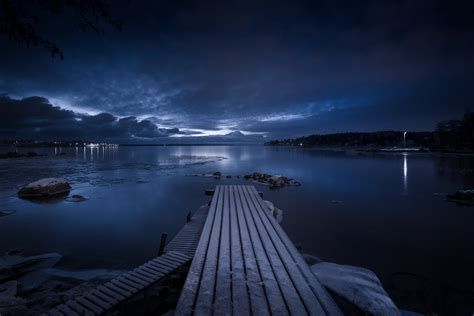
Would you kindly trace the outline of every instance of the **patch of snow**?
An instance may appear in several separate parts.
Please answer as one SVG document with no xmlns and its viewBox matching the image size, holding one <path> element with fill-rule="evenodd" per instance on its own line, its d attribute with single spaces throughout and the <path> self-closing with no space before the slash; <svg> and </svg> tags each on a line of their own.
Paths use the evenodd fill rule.
<svg viewBox="0 0 474 316">
<path fill-rule="evenodd" d="M 363 268 L 346 265 L 341 265 L 333 263 L 323 262 L 311 266 L 312 271 L 324 286 L 355 305 L 364 311 L 372 315 L 395 316 L 401 316 L 400 312 L 383 288 L 381 283 L 377 277 L 372 271 Z"/>
</svg>

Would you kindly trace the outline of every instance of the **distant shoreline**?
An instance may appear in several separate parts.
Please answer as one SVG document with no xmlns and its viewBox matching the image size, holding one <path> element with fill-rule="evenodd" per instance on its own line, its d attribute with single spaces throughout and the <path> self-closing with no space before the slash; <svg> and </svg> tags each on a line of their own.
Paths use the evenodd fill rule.
<svg viewBox="0 0 474 316">
<path fill-rule="evenodd" d="M 310 146 L 281 145 L 270 145 L 266 144 L 265 146 L 272 147 L 283 147 L 300 149 L 305 150 L 318 150 L 323 151 L 346 152 L 369 153 L 405 153 L 444 154 L 463 154 L 470 155 L 474 154 L 474 151 L 442 151 L 432 150 L 425 148 L 378 148 L 356 147 L 338 147 Z"/>
</svg>

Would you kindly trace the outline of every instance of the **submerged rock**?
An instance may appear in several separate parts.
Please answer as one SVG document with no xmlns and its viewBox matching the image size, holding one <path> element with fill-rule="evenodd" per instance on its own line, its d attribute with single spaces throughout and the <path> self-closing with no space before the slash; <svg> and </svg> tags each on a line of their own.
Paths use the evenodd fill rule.
<svg viewBox="0 0 474 316">
<path fill-rule="evenodd" d="M 4 211 L 0 211 L 0 217 L 11 215 L 17 212 L 14 210 L 2 210 Z"/>
<path fill-rule="evenodd" d="M 74 195 L 73 195 L 67 198 L 66 201 L 71 202 L 81 202 L 86 201 L 90 198 L 89 197 L 84 196 L 76 194 Z"/>
<path fill-rule="evenodd" d="M 450 201 L 452 201 L 460 204 L 473 205 L 474 203 L 474 189 L 467 189 L 465 190 L 460 190 L 452 194 L 449 194 L 445 197 Z"/>
<path fill-rule="evenodd" d="M 372 271 L 363 268 L 346 265 L 340 265 L 333 263 L 322 262 L 311 266 L 312 271 L 326 288 L 335 293 L 341 298 L 355 305 L 363 311 L 371 315 L 396 316 L 402 315 L 386 292 L 383 288 L 381 283 L 377 277 Z"/>
<path fill-rule="evenodd" d="M 243 176 L 244 179 L 251 179 L 260 183 L 269 185 L 271 190 L 272 189 L 276 189 L 281 188 L 287 186 L 300 186 L 301 184 L 293 179 L 284 176 L 276 175 L 264 174 L 266 173 L 253 172 L 252 174 L 248 174 Z"/>
<path fill-rule="evenodd" d="M 28 198 L 32 199 L 39 198 L 44 198 L 61 195 L 65 195 L 69 193 L 71 189 L 71 187 L 68 182 L 64 179 L 60 178 L 44 178 L 37 181 L 31 183 L 25 186 L 19 190 L 17 194 L 21 198 Z"/>
<path fill-rule="evenodd" d="M 9 255 L 0 257 L 0 282 L 11 279 L 17 278 L 26 273 L 40 269 L 50 268 L 56 264 L 62 257 L 60 254 L 54 253 L 47 254 L 35 256 L 27 256 L 27 257 L 15 255 Z"/>
</svg>

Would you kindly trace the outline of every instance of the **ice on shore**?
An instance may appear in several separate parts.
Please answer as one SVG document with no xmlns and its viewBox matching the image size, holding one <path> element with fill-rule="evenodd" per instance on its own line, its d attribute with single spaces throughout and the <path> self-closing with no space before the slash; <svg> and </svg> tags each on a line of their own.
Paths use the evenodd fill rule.
<svg viewBox="0 0 474 316">
<path fill-rule="evenodd" d="M 310 267 L 312 271 L 324 286 L 344 299 L 355 305 L 362 310 L 370 315 L 397 316 L 401 316 L 400 312 L 384 289 L 380 281 L 374 273 L 367 269 L 353 266 L 336 264 L 334 263 L 325 262 L 315 264 Z"/>
</svg>

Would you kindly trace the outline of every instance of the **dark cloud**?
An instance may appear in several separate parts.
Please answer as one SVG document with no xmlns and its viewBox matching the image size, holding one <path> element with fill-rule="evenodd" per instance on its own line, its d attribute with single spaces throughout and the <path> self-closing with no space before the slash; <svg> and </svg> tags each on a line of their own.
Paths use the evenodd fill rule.
<svg viewBox="0 0 474 316">
<path fill-rule="evenodd" d="M 159 128 L 153 123 L 147 119 L 139 120 L 134 116 L 119 118 L 109 113 L 100 113 L 96 115 L 80 114 L 54 106 L 46 99 L 41 97 L 31 97 L 20 99 L 14 99 L 4 94 L 0 99 L 0 135 L 5 138 L 49 139 L 80 139 L 98 141 L 110 140 L 119 141 L 127 141 L 131 139 L 152 140 L 178 134 L 182 134 L 178 128 Z"/>
<path fill-rule="evenodd" d="M 102 125 L 101 135 L 151 138 L 169 135 L 177 136 L 226 134 L 236 130 L 265 134 L 268 138 L 353 130 L 404 129 L 417 130 L 431 130 L 437 121 L 461 116 L 474 102 L 474 38 L 473 3 L 466 1 L 409 0 L 395 1 L 335 1 L 168 1 L 119 3 L 112 9 L 117 16 L 123 16 L 124 30 L 120 34 L 108 30 L 102 35 L 80 33 L 73 25 L 62 27 L 64 21 L 51 19 L 46 29 L 65 54 L 65 60 L 61 62 L 49 58 L 48 53 L 38 49 L 26 49 L 0 40 L 0 91 L 18 97 L 41 95 L 62 108 L 90 114 L 79 124 Z"/>
</svg>

